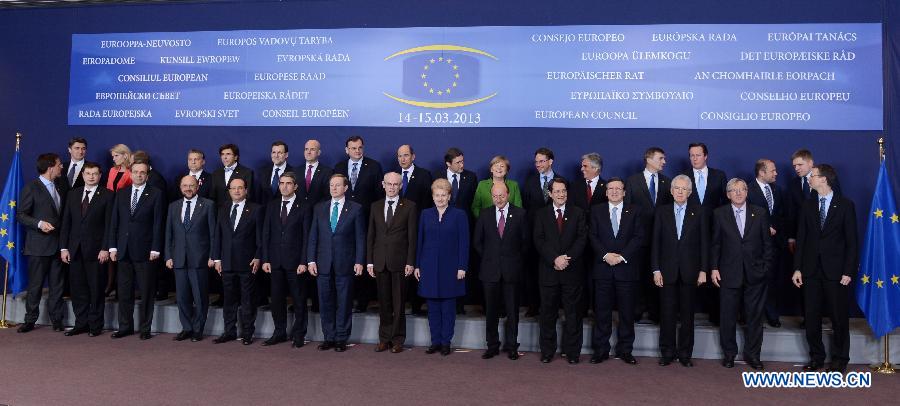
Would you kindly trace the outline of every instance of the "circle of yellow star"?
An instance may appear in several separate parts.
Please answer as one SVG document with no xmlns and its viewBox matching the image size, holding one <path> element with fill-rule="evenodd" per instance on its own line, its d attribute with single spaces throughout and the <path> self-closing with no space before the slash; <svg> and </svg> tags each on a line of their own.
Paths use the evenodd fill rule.
<svg viewBox="0 0 900 406">
<path fill-rule="evenodd" d="M 458 83 L 457 81 L 460 77 L 460 73 L 456 72 L 452 75 L 454 79 L 451 84 L 442 89 L 436 89 L 427 81 L 428 77 L 427 71 L 429 70 L 430 65 L 445 62 L 450 66 L 451 66 L 453 71 L 458 71 L 458 65 L 453 64 L 451 58 L 443 59 L 445 57 L 441 56 L 436 59 L 433 58 L 426 61 L 426 63 L 423 67 L 423 70 L 419 77 L 423 80 L 422 85 L 428 89 L 429 94 L 435 94 L 439 96 L 448 95 L 451 93 L 451 89 L 457 87 Z"/>
</svg>

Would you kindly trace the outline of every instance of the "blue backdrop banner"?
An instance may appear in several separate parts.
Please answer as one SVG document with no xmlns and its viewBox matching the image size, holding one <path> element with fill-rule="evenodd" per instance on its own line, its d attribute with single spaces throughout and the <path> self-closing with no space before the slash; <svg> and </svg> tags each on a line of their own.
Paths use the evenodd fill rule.
<svg viewBox="0 0 900 406">
<path fill-rule="evenodd" d="M 74 125 L 312 126 L 644 128 L 882 130 L 882 24 L 789 24 L 445 27 L 83 34 L 73 34 L 68 122 Z"/>
</svg>

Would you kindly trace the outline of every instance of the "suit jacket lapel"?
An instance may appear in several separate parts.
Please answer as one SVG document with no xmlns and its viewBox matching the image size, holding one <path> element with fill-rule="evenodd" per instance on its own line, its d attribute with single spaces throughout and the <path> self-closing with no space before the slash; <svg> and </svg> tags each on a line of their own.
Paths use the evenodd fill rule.
<svg viewBox="0 0 900 406">
<path fill-rule="evenodd" d="M 91 213 L 97 201 L 100 197 L 102 192 L 102 188 L 98 184 L 97 187 L 91 195 L 87 209 L 85 212 L 84 216 L 82 216 L 82 220 L 86 219 Z M 81 196 L 83 201 L 84 190 L 82 190 Z M 80 209 L 78 211 L 80 214 Z"/>
<path fill-rule="evenodd" d="M 251 211 L 248 206 L 246 201 L 245 201 L 243 210 L 236 226 L 231 232 L 235 233 L 248 222 L 251 215 Z M 229 213 L 229 219 L 230 217 L 230 211 Z"/>
<path fill-rule="evenodd" d="M 839 206 L 837 202 L 837 199 L 833 196 L 828 210 L 826 216 L 825 222 L 823 227 L 821 227 L 821 231 L 823 232 L 828 228 L 834 223 L 835 211 L 839 210 Z"/>
<path fill-rule="evenodd" d="M 132 218 L 138 212 L 144 203 L 149 197 L 150 193 L 146 184 L 144 184 L 142 191 L 135 206 L 133 213 L 131 213 Z M 135 188 L 136 187 L 132 186 L 132 190 L 129 194 L 128 205 L 130 209 L 130 202 L 134 192 Z"/>
<path fill-rule="evenodd" d="M 338 221 L 335 227 L 334 232 L 336 233 L 339 228 L 344 224 L 349 212 L 350 212 L 349 200 L 346 198 L 339 214 Z M 329 212 L 329 223 L 330 221 L 330 210 Z"/>
</svg>

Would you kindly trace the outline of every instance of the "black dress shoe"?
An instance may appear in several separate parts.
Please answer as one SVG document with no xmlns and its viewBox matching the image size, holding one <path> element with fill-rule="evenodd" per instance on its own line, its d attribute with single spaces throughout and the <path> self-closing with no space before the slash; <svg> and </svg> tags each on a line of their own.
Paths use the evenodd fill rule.
<svg viewBox="0 0 900 406">
<path fill-rule="evenodd" d="M 447 356 L 451 354 L 452 352 L 451 347 L 448 345 L 442 345 L 441 348 L 440 354 L 443 356 Z"/>
<path fill-rule="evenodd" d="M 619 358 L 624 362 L 631 365 L 635 365 L 637 362 L 633 355 L 629 353 L 625 354 L 621 354 L 617 357 Z"/>
<path fill-rule="evenodd" d="M 729 356 L 724 358 L 721 365 L 727 368 L 733 368 L 734 366 L 734 358 L 733 356 Z"/>
<path fill-rule="evenodd" d="M 580 360 L 578 355 L 573 355 L 575 356 L 567 356 L 567 362 L 570 364 L 578 364 Z"/>
<path fill-rule="evenodd" d="M 498 355 L 499 355 L 500 351 L 497 349 L 489 349 L 483 353 L 481 357 L 483 359 L 490 359 Z"/>
<path fill-rule="evenodd" d="M 815 371 L 822 368 L 824 366 L 823 362 L 819 361 L 812 361 L 805 365 L 801 368 L 805 371 Z"/>
<path fill-rule="evenodd" d="M 322 351 L 329 350 L 335 348 L 335 342 L 331 341 L 325 341 L 320 344 L 319 344 L 317 348 Z"/>
<path fill-rule="evenodd" d="M 191 332 L 187 331 L 180 331 L 174 338 L 173 336 L 173 341 L 183 341 L 189 338 L 191 338 Z"/>
<path fill-rule="evenodd" d="M 262 345 L 265 346 L 271 346 L 287 341 L 285 336 L 273 336 L 268 339 L 264 341 Z"/>
<path fill-rule="evenodd" d="M 214 339 L 213 342 L 215 344 L 220 344 L 236 340 L 236 335 L 224 334 Z"/>
<path fill-rule="evenodd" d="M 546 364 L 551 362 L 553 358 L 553 356 L 551 355 L 542 355 L 540 360 L 542 361 L 540 362 Z"/>
<path fill-rule="evenodd" d="M 202 333 L 193 333 L 191 337 L 191 342 L 198 342 L 202 340 L 203 338 L 203 337 Z"/>
<path fill-rule="evenodd" d="M 245 337 L 241 338 L 241 343 L 244 345 L 251 345 L 253 342 L 253 338 L 251 337 Z"/>
<path fill-rule="evenodd" d="M 763 364 L 760 360 L 756 359 L 748 359 L 746 362 L 750 367 L 757 370 L 761 370 L 765 368 Z"/>
<path fill-rule="evenodd" d="M 519 359 L 519 354 L 517 350 L 509 350 L 508 353 L 508 359 L 512 360 L 516 360 Z"/>
<path fill-rule="evenodd" d="M 292 348 L 302 348 L 305 344 L 305 339 L 303 338 L 299 339 L 296 339 L 292 340 Z"/>
<path fill-rule="evenodd" d="M 690 358 L 682 358 L 680 359 L 679 360 L 680 364 L 685 367 L 693 367 L 693 364 Z"/>
<path fill-rule="evenodd" d="M 433 354 L 438 352 L 441 350 L 441 346 L 439 345 L 430 345 L 425 351 L 426 354 Z"/>
<path fill-rule="evenodd" d="M 590 359 L 590 363 L 593 364 L 599 364 L 609 359 L 609 354 L 607 353 L 594 353 Z"/>
<path fill-rule="evenodd" d="M 64 336 L 73 336 L 89 332 L 87 328 L 74 328 L 70 330 L 69 330 L 64 333 Z"/>
<path fill-rule="evenodd" d="M 31 331 L 34 330 L 34 326 L 35 327 L 33 323 L 25 323 L 20 326 L 17 330 L 18 333 L 26 333 Z"/>
<path fill-rule="evenodd" d="M 674 357 L 663 357 L 659 359 L 658 364 L 658 365 L 663 366 L 667 366 L 671 364 L 674 360 Z"/>
<path fill-rule="evenodd" d="M 768 319 L 767 322 L 768 325 L 773 328 L 780 328 L 782 325 L 779 319 Z"/>
<path fill-rule="evenodd" d="M 335 343 L 334 350 L 336 352 L 345 352 L 347 349 L 347 343 L 344 341 L 339 341 Z"/>
<path fill-rule="evenodd" d="M 116 339 L 117 339 L 129 336 L 135 333 L 132 331 L 115 331 L 115 332 L 111 334 L 111 338 Z"/>
<path fill-rule="evenodd" d="M 142 340 L 148 340 L 152 338 L 153 337 L 151 333 L 149 332 L 143 332 L 145 333 L 141 333 L 139 337 L 141 341 Z"/>
</svg>

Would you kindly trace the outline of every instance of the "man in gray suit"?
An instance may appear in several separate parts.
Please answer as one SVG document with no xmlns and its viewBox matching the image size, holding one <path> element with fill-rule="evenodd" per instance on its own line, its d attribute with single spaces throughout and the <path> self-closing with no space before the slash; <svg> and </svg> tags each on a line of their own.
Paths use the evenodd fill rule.
<svg viewBox="0 0 900 406">
<path fill-rule="evenodd" d="M 195 177 L 188 175 L 180 179 L 180 189 L 184 197 L 170 204 L 166 224 L 165 244 L 166 267 L 175 271 L 177 301 L 182 330 L 173 340 L 180 341 L 190 338 L 192 342 L 201 341 L 209 307 L 208 290 L 208 269 L 214 265 L 209 253 L 215 234 L 216 211 L 213 201 L 198 196 L 199 184 Z"/>
<path fill-rule="evenodd" d="M 52 153 L 40 154 L 37 160 L 37 171 L 41 176 L 22 187 L 16 207 L 16 219 L 25 227 L 26 233 L 23 254 L 28 257 L 28 282 L 26 302 L 26 313 L 24 322 L 17 331 L 23 334 L 33 330 L 39 315 L 39 307 L 45 277 L 49 283 L 48 311 L 54 331 L 63 332 L 63 303 L 62 298 L 64 279 L 59 252 L 59 227 L 61 223 L 61 206 L 63 202 L 54 182 L 61 175 L 62 165 L 58 156 Z"/>
</svg>

